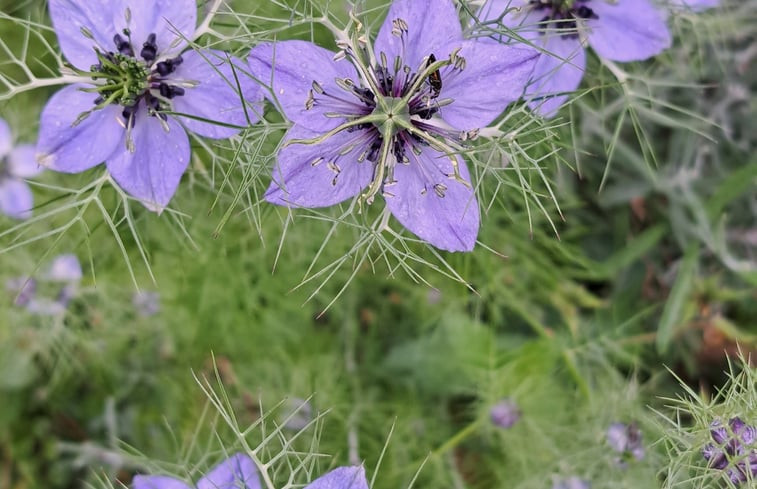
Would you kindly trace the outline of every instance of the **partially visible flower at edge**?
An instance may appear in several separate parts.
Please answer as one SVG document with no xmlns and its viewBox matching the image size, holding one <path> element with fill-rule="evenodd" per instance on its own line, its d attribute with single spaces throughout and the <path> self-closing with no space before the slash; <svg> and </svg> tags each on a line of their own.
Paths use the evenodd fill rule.
<svg viewBox="0 0 757 489">
<path fill-rule="evenodd" d="M 56 316 L 64 313 L 70 302 L 77 295 L 79 283 L 83 275 L 80 263 L 76 256 L 72 254 L 63 254 L 55 258 L 41 275 L 39 281 L 60 284 L 61 287 L 55 299 L 38 296 L 38 281 L 30 277 L 19 277 L 9 280 L 6 284 L 6 289 L 15 294 L 15 305 L 26 308 L 30 313 L 47 316 Z"/>
<path fill-rule="evenodd" d="M 361 466 L 347 466 L 334 469 L 318 478 L 314 481 L 307 485 L 304 489 L 368 489 L 368 483 L 366 477 L 364 468 Z"/>
<path fill-rule="evenodd" d="M 716 420 L 711 423 L 711 436 L 715 443 L 708 443 L 701 452 L 711 468 L 725 471 L 725 475 L 735 484 L 757 479 L 757 427 L 747 424 L 738 417 L 734 417 L 729 420 L 728 427 L 724 426 L 720 420 Z"/>
<path fill-rule="evenodd" d="M 690 10 L 694 12 L 701 12 L 716 7 L 720 4 L 720 0 L 668 0 L 667 3 L 671 8 L 678 9 Z"/>
<path fill-rule="evenodd" d="M 35 158 L 34 145 L 23 144 L 14 146 L 11 130 L 6 121 L 0 118 L 0 213 L 16 219 L 27 219 L 32 216 L 33 196 L 28 184 L 23 180 L 38 175 L 42 170 Z"/>
<path fill-rule="evenodd" d="M 590 482 L 580 478 L 576 476 L 572 476 L 567 478 L 556 478 L 553 483 L 552 489 L 590 489 L 591 487 Z"/>
<path fill-rule="evenodd" d="M 645 456 L 645 451 L 642 439 L 642 434 L 637 424 L 632 422 L 628 424 L 622 423 L 612 423 L 608 428 L 606 432 L 606 437 L 608 444 L 613 450 L 621 455 L 621 463 L 624 463 L 626 457 L 630 456 L 639 461 L 643 460 Z"/>
<path fill-rule="evenodd" d="M 501 428 L 509 429 L 518 422 L 521 416 L 521 411 L 515 402 L 510 399 L 503 399 L 490 408 L 490 417 L 493 424 Z"/>
<path fill-rule="evenodd" d="M 253 461 L 248 455 L 241 453 L 236 453 L 213 468 L 195 484 L 196 489 L 262 489 L 257 468 Z M 192 487 L 180 480 L 169 476 L 138 475 L 133 478 L 133 489 L 189 489 Z"/>
<path fill-rule="evenodd" d="M 611 2 L 603 0 L 488 0 L 479 10 L 479 17 L 482 22 L 495 20 L 507 12 L 502 18 L 503 25 L 544 50 L 536 63 L 531 82 L 526 90 L 530 101 L 529 106 L 545 117 L 553 117 L 568 98 L 568 93 L 577 89 L 583 77 L 586 65 L 585 47 L 588 43 L 601 58 L 619 62 L 642 61 L 658 54 L 670 47 L 672 41 L 664 13 L 647 0 L 619 0 Z M 510 40 L 503 33 L 503 40 Z"/>
<path fill-rule="evenodd" d="M 370 204 L 378 193 L 384 197 L 387 210 L 408 230 L 435 247 L 450 251 L 472 251 L 479 229 L 479 208 L 466 164 L 460 155 L 463 143 L 500 115 L 507 105 L 520 97 L 538 54 L 535 50 L 464 40 L 457 12 L 451 0 L 394 0 L 372 47 L 363 32 L 354 35 L 351 42 L 339 42 L 340 52 L 334 53 L 305 41 L 288 41 L 255 46 L 249 56 L 250 69 L 261 81 L 268 82 L 285 115 L 293 124 L 278 155 L 272 183 L 264 197 L 271 203 L 293 207 L 328 207 L 359 195 L 361 203 Z"/>
<path fill-rule="evenodd" d="M 68 173 L 78 173 L 104 162 L 111 176 L 120 187 L 153 211 L 161 212 L 172 198 L 190 161 L 190 145 L 186 130 L 207 138 L 224 139 L 236 134 L 247 124 L 258 120 L 254 107 L 245 108 L 241 97 L 252 103 L 262 101 L 262 90 L 251 78 L 242 74 L 241 62 L 223 52 L 209 49 L 187 50 L 187 39 L 191 40 L 196 24 L 196 0 L 158 0 L 151 2 L 128 0 L 49 0 L 49 10 L 62 52 L 80 79 L 56 93 L 42 111 L 37 152 L 38 162 L 51 169 Z"/>
</svg>

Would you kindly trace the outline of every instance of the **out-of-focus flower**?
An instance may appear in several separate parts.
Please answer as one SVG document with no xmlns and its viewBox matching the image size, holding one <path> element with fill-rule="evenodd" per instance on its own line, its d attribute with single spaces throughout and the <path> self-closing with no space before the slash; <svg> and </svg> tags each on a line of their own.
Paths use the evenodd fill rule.
<svg viewBox="0 0 757 489">
<path fill-rule="evenodd" d="M 284 427 L 296 431 L 300 431 L 306 428 L 313 418 L 313 407 L 309 401 L 299 398 L 290 398 L 285 402 L 283 411 L 281 417 Z"/>
<path fill-rule="evenodd" d="M 617 62 L 641 61 L 656 55 L 671 46 L 671 35 L 667 26 L 664 13 L 656 8 L 650 0 L 525 0 L 488 0 L 482 7 L 478 17 L 484 22 L 500 19 L 503 25 L 544 50 L 537 62 L 526 94 L 530 99 L 529 106 L 545 117 L 553 117 L 570 94 L 577 89 L 583 77 L 586 64 L 585 46 L 590 45 L 600 57 Z"/>
<path fill-rule="evenodd" d="M 606 432 L 606 439 L 611 448 L 625 458 L 630 456 L 639 461 L 643 460 L 645 455 L 645 450 L 642 441 L 642 434 L 636 423 L 624 424 L 626 423 L 612 423 Z"/>
<path fill-rule="evenodd" d="M 138 315 L 145 317 L 155 316 L 160 311 L 160 296 L 158 292 L 152 291 L 136 291 L 132 297 L 132 303 Z"/>
<path fill-rule="evenodd" d="M 243 98 L 251 102 L 262 101 L 262 91 L 257 83 L 241 73 L 241 62 L 221 51 L 187 49 L 187 40 L 191 40 L 195 29 L 197 5 L 195 0 L 50 0 L 48 4 L 52 21 L 62 52 L 80 79 L 54 94 L 42 111 L 37 149 L 40 164 L 54 170 L 69 173 L 78 173 L 105 162 L 110 174 L 120 187 L 154 211 L 161 212 L 173 196 L 190 161 L 190 147 L 187 130 L 203 137 L 222 139 L 235 135 L 245 126 L 258 119 L 253 108 L 245 110 Z"/>
<path fill-rule="evenodd" d="M 711 425 L 711 437 L 715 443 L 709 443 L 702 450 L 703 456 L 708 462 L 710 467 L 719 470 L 724 470 L 726 475 L 733 483 L 737 484 L 757 479 L 757 427 L 747 424 L 738 417 L 734 417 L 729 420 L 728 426 L 724 426 L 720 420 L 713 421 Z"/>
<path fill-rule="evenodd" d="M 460 155 L 460 147 L 500 115 L 509 103 L 520 98 L 539 52 L 532 49 L 464 39 L 457 10 L 451 0 L 394 0 L 369 53 L 357 34 L 351 42 L 339 41 L 340 52 L 334 53 L 313 44 L 295 40 L 255 46 L 249 56 L 250 69 L 260 80 L 269 81 L 285 116 L 293 123 L 278 154 L 272 182 L 265 196 L 269 202 L 284 206 L 314 208 L 330 206 L 360 195 L 362 203 L 371 204 L 377 195 L 383 196 L 387 209 L 408 230 L 437 248 L 450 251 L 471 251 L 476 243 L 480 220 L 479 207 L 466 164 Z"/>
<path fill-rule="evenodd" d="M 80 263 L 76 256 L 72 254 L 62 254 L 52 260 L 40 277 L 38 281 L 29 277 L 19 277 L 9 280 L 6 284 L 6 288 L 16 295 L 15 304 L 26 308 L 30 313 L 53 316 L 63 314 L 71 301 L 77 294 L 80 281 L 83 275 Z M 43 284 L 39 282 L 48 283 L 60 287 L 56 297 L 52 298 L 38 295 L 38 288 Z"/>
<path fill-rule="evenodd" d="M 669 5 L 674 8 L 691 10 L 695 12 L 699 12 L 719 6 L 720 0 L 669 0 Z"/>
<path fill-rule="evenodd" d="M 32 216 L 33 196 L 28 184 L 23 180 L 38 175 L 43 169 L 36 163 L 34 146 L 30 145 L 20 145 L 14 146 L 10 128 L 5 120 L 0 119 L 0 213 L 16 219 L 26 219 Z"/>
<path fill-rule="evenodd" d="M 194 487 L 198 489 L 262 489 L 257 469 L 252 459 L 245 454 L 237 453 L 219 464 L 197 482 L 196 486 L 191 486 L 180 480 L 167 476 L 152 476 L 138 475 L 133 478 L 133 489 L 190 489 Z"/>
<path fill-rule="evenodd" d="M 572 476 L 567 478 L 561 478 L 557 479 L 553 482 L 552 489 L 591 489 L 591 484 L 587 481 L 582 479 L 576 476 Z"/>
<path fill-rule="evenodd" d="M 521 412 L 516 403 L 509 399 L 503 399 L 490 408 L 490 418 L 493 424 L 501 428 L 505 428 L 506 429 L 511 427 L 521 418 Z"/>
<path fill-rule="evenodd" d="M 363 466 L 348 466 L 346 467 L 340 467 L 333 470 L 320 477 L 306 486 L 305 489 L 368 489 L 368 484 Z"/>
</svg>

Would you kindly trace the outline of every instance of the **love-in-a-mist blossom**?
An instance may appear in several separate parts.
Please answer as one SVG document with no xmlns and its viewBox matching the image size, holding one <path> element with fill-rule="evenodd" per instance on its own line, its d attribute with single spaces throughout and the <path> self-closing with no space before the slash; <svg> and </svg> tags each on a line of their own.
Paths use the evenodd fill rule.
<svg viewBox="0 0 757 489">
<path fill-rule="evenodd" d="M 359 195 L 362 203 L 371 204 L 377 194 L 383 196 L 388 210 L 404 227 L 432 245 L 448 251 L 469 251 L 474 247 L 479 227 L 479 210 L 469 172 L 461 156 L 462 144 L 502 113 L 507 104 L 520 97 L 537 56 L 535 50 L 464 40 L 458 15 L 451 0 L 395 0 L 373 44 L 365 33 L 357 28 L 350 40 L 339 40 L 337 54 L 305 41 L 288 41 L 256 46 L 249 55 L 250 68 L 262 81 L 270 83 L 272 93 L 293 126 L 286 135 L 266 197 L 267 201 L 284 206 L 312 208 L 330 206 Z"/>
<path fill-rule="evenodd" d="M 486 36 L 490 29 L 504 30 L 497 22 L 543 50 L 537 62 L 527 92 L 531 100 L 529 105 L 544 117 L 553 117 L 571 93 L 577 89 L 583 77 L 586 65 L 585 45 L 591 46 L 600 57 L 612 61 L 623 62 L 642 61 L 658 54 L 671 46 L 671 35 L 663 12 L 654 6 L 651 0 L 487 0 L 479 11 L 479 19 L 488 26 L 480 32 Z M 510 40 L 506 33 L 492 36 L 499 41 Z"/>
<path fill-rule="evenodd" d="M 33 195 L 25 179 L 38 175 L 42 169 L 35 160 L 34 146 L 26 144 L 14 145 L 11 129 L 5 120 L 0 118 L 0 213 L 16 219 L 26 219 L 31 217 L 33 204 Z"/>
<path fill-rule="evenodd" d="M 49 10 L 62 53 L 80 79 L 54 95 L 42 111 L 37 151 L 40 163 L 54 170 L 71 173 L 81 172 L 104 162 L 110 174 L 120 187 L 152 210 L 161 211 L 173 196 L 190 160 L 190 144 L 187 131 L 209 138 L 228 138 L 238 133 L 240 128 L 257 119 L 253 106 L 245 108 L 242 97 L 252 102 L 262 99 L 262 90 L 238 68 L 241 62 L 220 51 L 186 49 L 195 31 L 197 6 L 194 0 L 49 0 Z"/>
<path fill-rule="evenodd" d="M 248 455 L 241 453 L 237 453 L 220 463 L 199 479 L 195 485 L 190 485 L 183 481 L 170 476 L 148 475 L 138 475 L 133 478 L 132 489 L 262 489 L 256 465 Z"/>
</svg>

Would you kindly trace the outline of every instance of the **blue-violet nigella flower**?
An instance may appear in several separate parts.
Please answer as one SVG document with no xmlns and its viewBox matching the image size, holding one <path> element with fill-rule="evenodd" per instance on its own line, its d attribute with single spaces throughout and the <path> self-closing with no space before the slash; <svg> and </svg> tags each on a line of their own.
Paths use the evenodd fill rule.
<svg viewBox="0 0 757 489">
<path fill-rule="evenodd" d="M 306 41 L 289 41 L 260 45 L 252 50 L 248 59 L 253 73 L 263 82 L 270 82 L 271 89 L 288 119 L 294 123 L 280 152 L 266 199 L 278 205 L 309 208 L 330 206 L 360 195 L 360 202 L 370 204 L 378 193 L 384 197 L 387 209 L 407 229 L 438 248 L 451 251 L 469 251 L 474 247 L 479 227 L 479 209 L 466 165 L 459 154 L 463 143 L 501 114 L 505 107 L 520 96 L 538 54 L 535 50 L 464 40 L 459 19 L 452 0 L 395 0 L 373 44 L 365 34 L 356 32 L 349 41 L 338 41 L 340 52 L 336 54 Z"/>
<path fill-rule="evenodd" d="M 241 63 L 222 52 L 213 50 L 185 50 L 195 31 L 197 5 L 195 0 L 49 0 L 49 10 L 62 52 L 80 80 L 60 90 L 50 99 L 42 112 L 37 157 L 44 166 L 59 171 L 71 173 L 81 172 L 103 162 L 118 185 L 150 209 L 159 212 L 166 206 L 175 192 L 190 159 L 190 145 L 186 130 L 208 138 L 228 138 L 239 132 L 238 128 L 255 121 L 254 109 L 245 110 L 242 95 L 249 101 L 262 100 L 261 90 L 251 79 L 233 68 Z M 168 115 L 168 111 L 188 116 Z"/>
<path fill-rule="evenodd" d="M 31 217 L 31 210 L 33 206 L 33 198 L 31 190 L 24 179 L 36 176 L 42 169 L 36 162 L 34 147 L 30 145 L 20 145 L 14 146 L 10 128 L 4 119 L 0 119 L 0 213 L 16 219 L 25 219 Z"/>
<path fill-rule="evenodd" d="M 639 461 L 643 459 L 645 455 L 645 450 L 642 441 L 642 434 L 637 424 L 633 423 L 628 424 L 622 423 L 612 423 L 606 431 L 606 439 L 611 448 L 622 456 L 621 462 L 630 456 Z"/>
<path fill-rule="evenodd" d="M 250 457 L 241 453 L 237 453 L 219 464 L 203 477 L 193 487 L 182 481 L 168 476 L 150 476 L 138 475 L 133 478 L 133 489 L 188 489 L 192 488 L 201 489 L 262 489 L 256 466 Z"/>
<path fill-rule="evenodd" d="M 492 423 L 499 427 L 507 429 L 511 427 L 520 419 L 521 413 L 517 405 L 511 399 L 503 399 L 490 408 L 490 416 Z"/>
<path fill-rule="evenodd" d="M 584 48 L 588 43 L 601 58 L 620 62 L 641 61 L 658 54 L 671 45 L 671 37 L 664 14 L 648 0 L 487 0 L 480 12 L 480 21 L 493 21 L 500 18 L 503 25 L 544 50 L 536 64 L 531 83 L 526 91 L 531 99 L 530 106 L 546 117 L 553 117 L 568 97 L 565 93 L 577 90 L 583 76 L 586 64 L 586 54 Z"/>
<path fill-rule="evenodd" d="M 363 466 L 348 466 L 336 468 L 307 485 L 304 489 L 368 489 L 368 484 Z"/>
<path fill-rule="evenodd" d="M 703 450 L 703 456 L 712 468 L 725 471 L 725 475 L 735 484 L 757 480 L 757 427 L 745 423 L 738 416 L 730 419 L 727 428 L 718 419 L 711 424 L 711 436 L 714 442 L 706 445 Z"/>
</svg>

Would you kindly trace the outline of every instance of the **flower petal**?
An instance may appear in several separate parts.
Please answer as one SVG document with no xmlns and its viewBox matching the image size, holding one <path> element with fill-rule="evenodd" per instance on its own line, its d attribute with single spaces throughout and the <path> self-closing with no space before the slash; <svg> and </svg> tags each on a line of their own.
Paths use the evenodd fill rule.
<svg viewBox="0 0 757 489">
<path fill-rule="evenodd" d="M 11 175 L 18 178 L 30 178 L 35 176 L 42 172 L 44 168 L 37 163 L 36 154 L 36 147 L 26 144 L 17 146 L 13 148 L 8 156 L 8 170 Z"/>
<path fill-rule="evenodd" d="M 381 53 L 385 53 L 389 61 L 389 65 L 393 65 L 393 61 L 398 55 L 414 72 L 419 68 L 424 58 L 433 53 L 440 59 L 437 52 L 442 46 L 462 40 L 462 29 L 457 12 L 451 0 L 395 0 L 388 11 L 387 16 L 375 40 L 374 51 L 378 57 Z M 392 34 L 393 22 L 396 18 L 404 20 L 408 26 L 408 31 L 404 39 Z"/>
<path fill-rule="evenodd" d="M 513 47 L 491 42 L 480 42 L 468 40 L 461 43 L 451 44 L 441 50 L 447 56 L 455 49 L 462 47 L 458 55 L 465 59 L 465 68 L 461 71 L 446 67 L 440 71 L 443 86 L 439 99 L 451 98 L 455 102 L 441 109 L 441 117 L 456 129 L 468 130 L 484 127 L 501 114 L 508 104 L 518 99 L 523 93 L 540 52 L 534 49 Z"/>
<path fill-rule="evenodd" d="M 194 88 L 187 88 L 185 95 L 172 98 L 174 111 L 218 122 L 214 124 L 187 117 L 179 117 L 182 123 L 189 131 L 208 138 L 221 139 L 232 137 L 241 130 L 221 124 L 245 127 L 258 121 L 262 110 L 263 93 L 261 87 L 246 74 L 247 67 L 241 68 L 241 61 L 235 58 L 229 58 L 222 51 L 206 50 L 199 52 L 191 50 L 183 55 L 183 61 L 171 76 L 175 79 L 196 81 L 200 83 Z M 244 100 L 248 103 L 245 113 Z M 229 59 L 234 62 L 233 70 Z"/>
<path fill-rule="evenodd" d="M 0 179 L 0 212 L 14 219 L 28 219 L 32 214 L 31 210 L 33 206 L 33 197 L 30 189 L 27 183 L 23 181 L 10 178 Z"/>
<path fill-rule="evenodd" d="M 690 10 L 696 12 L 700 12 L 709 9 L 714 8 L 718 6 L 721 0 L 667 0 L 670 7 L 674 8 Z"/>
<path fill-rule="evenodd" d="M 197 482 L 197 489 L 260 489 L 261 485 L 258 474 L 257 468 L 251 458 L 245 454 L 241 453 L 237 453 L 219 464 L 206 475 Z"/>
<path fill-rule="evenodd" d="M 578 39 L 548 34 L 542 37 L 544 44 L 544 51 L 537 60 L 532 77 L 532 81 L 527 89 L 530 107 L 545 117 L 553 117 L 569 96 L 566 92 L 572 92 L 577 89 L 584 75 L 586 60 L 585 50 Z"/>
<path fill-rule="evenodd" d="M 132 39 L 135 52 L 138 56 L 143 44 L 151 33 L 155 33 L 158 55 L 169 53 L 179 53 L 186 45 L 186 39 L 191 40 L 196 26 L 197 4 L 195 0 L 118 0 L 129 8 L 132 17 L 129 27 L 132 32 Z M 116 32 L 111 33 L 111 39 Z M 118 31 L 124 28 L 124 24 Z"/>
<path fill-rule="evenodd" d="M 514 31 L 515 34 L 529 40 L 533 41 L 539 38 L 541 31 L 540 23 L 545 15 L 539 11 L 530 8 L 530 0 L 488 0 L 481 8 L 478 13 L 479 19 L 482 23 L 498 21 L 503 25 L 499 26 L 493 23 L 486 26 L 489 28 L 499 31 L 503 31 L 503 26 Z M 502 36 L 494 35 L 495 38 L 503 38 L 497 40 L 506 40 L 511 37 L 506 35 Z M 480 32 L 486 34 L 485 29 Z"/>
<path fill-rule="evenodd" d="M 166 476 L 150 476 L 138 475 L 133 478 L 132 483 L 133 489 L 191 489 L 186 483 L 174 478 Z"/>
<path fill-rule="evenodd" d="M 105 50 L 110 50 L 114 47 L 113 36 L 126 27 L 125 10 L 122 0 L 49 0 L 49 10 L 53 26 L 57 35 L 61 50 L 66 59 L 78 69 L 88 70 L 91 65 L 98 63 L 94 48 L 98 46 Z M 81 30 L 86 29 L 92 35 L 93 39 L 87 38 Z"/>
<path fill-rule="evenodd" d="M 613 3 L 602 1 L 592 2 L 590 6 L 599 19 L 590 19 L 585 22 L 589 30 L 589 43 L 600 56 L 610 60 L 622 62 L 640 61 L 656 55 L 671 46 L 671 36 L 663 13 L 647 0 L 619 0 Z"/>
<path fill-rule="evenodd" d="M 335 84 L 335 78 L 349 78 L 358 83 L 357 74 L 352 64 L 345 59 L 333 61 L 335 53 L 305 41 L 292 40 L 274 43 L 260 44 L 251 50 L 248 60 L 253 75 L 265 85 L 271 87 L 272 94 L 281 106 L 286 117 L 295 123 L 314 130 L 329 130 L 340 124 L 341 120 L 325 117 L 324 112 L 333 111 L 333 108 L 316 106 L 307 111 L 305 106 L 314 81 L 321 85 L 325 91 L 349 97 L 347 93 Z M 272 99 L 271 94 L 266 94 L 267 98 Z"/>
<path fill-rule="evenodd" d="M 306 486 L 305 489 L 368 489 L 368 485 L 363 466 L 350 466 L 348 467 L 339 467 L 321 476 Z"/>
<path fill-rule="evenodd" d="M 451 251 L 471 251 L 475 244 L 479 227 L 479 212 L 478 205 L 473 189 L 448 177 L 454 171 L 448 156 L 425 146 L 420 156 L 411 151 L 405 152 L 411 161 L 408 165 L 398 164 L 395 168 L 394 178 L 398 182 L 384 191 L 395 195 L 386 196 L 387 206 L 402 225 L 422 239 L 441 249 Z M 460 173 L 463 179 L 470 182 L 470 177 L 464 161 L 457 155 Z M 438 196 L 434 185 L 442 185 L 444 197 Z"/>
<path fill-rule="evenodd" d="M 51 263 L 43 275 L 44 279 L 49 281 L 66 282 L 73 282 L 81 280 L 83 275 L 81 265 L 75 254 L 63 254 L 56 257 Z"/>
<path fill-rule="evenodd" d="M 367 132 L 360 130 L 353 132 L 342 131 L 319 144 L 286 144 L 291 140 L 316 138 L 321 134 L 295 124 L 285 136 L 284 146 L 279 152 L 271 184 L 265 195 L 266 201 L 279 205 L 313 208 L 330 206 L 355 196 L 372 181 L 374 169 L 374 164 L 368 161 L 358 162 L 359 155 L 368 148 Z M 354 148 L 342 155 L 343 149 L 357 142 Z M 330 166 L 328 162 L 333 162 L 337 167 Z M 335 168 L 340 170 L 337 176 Z"/>
<path fill-rule="evenodd" d="M 139 112 L 132 133 L 135 151 L 132 153 L 125 149 L 115 152 L 106 162 L 108 170 L 120 187 L 143 203 L 148 209 L 160 213 L 167 205 L 173 196 L 188 165 L 190 156 L 190 149 L 188 137 L 185 131 L 174 118 L 169 117 L 166 122 L 169 130 L 167 132 L 157 117 L 147 115 L 146 109 Z"/>
<path fill-rule="evenodd" d="M 121 117 L 119 108 L 115 104 L 93 112 L 77 125 L 71 126 L 80 114 L 93 108 L 97 95 L 81 91 L 84 85 L 70 85 L 57 92 L 47 103 L 42 112 L 40 120 L 39 139 L 37 145 L 37 159 L 42 166 L 58 171 L 72 173 L 81 172 L 105 161 L 123 141 L 124 128 L 118 123 Z"/>
<path fill-rule="evenodd" d="M 9 154 L 13 146 L 12 134 L 9 126 L 6 121 L 0 118 L 0 160 L 4 157 Z"/>
</svg>

